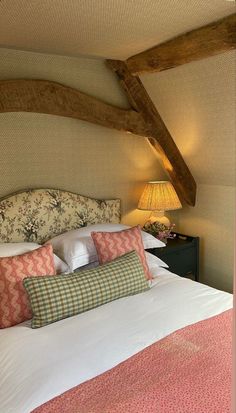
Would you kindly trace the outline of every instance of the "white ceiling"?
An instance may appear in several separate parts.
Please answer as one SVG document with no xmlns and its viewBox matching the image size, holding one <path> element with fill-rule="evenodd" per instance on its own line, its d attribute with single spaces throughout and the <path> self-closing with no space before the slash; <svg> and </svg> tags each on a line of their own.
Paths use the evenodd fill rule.
<svg viewBox="0 0 236 413">
<path fill-rule="evenodd" d="M 125 59 L 132 55 L 149 48 L 179 34 L 201 26 L 235 12 L 235 3 L 227 0 L 0 0 L 0 47 L 12 48 L 46 53 L 76 56 L 83 55 L 95 57 Z"/>
</svg>

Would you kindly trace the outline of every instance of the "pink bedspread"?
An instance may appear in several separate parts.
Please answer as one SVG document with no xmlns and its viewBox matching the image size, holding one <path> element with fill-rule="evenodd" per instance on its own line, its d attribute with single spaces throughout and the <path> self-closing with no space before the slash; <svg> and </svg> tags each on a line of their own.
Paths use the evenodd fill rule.
<svg viewBox="0 0 236 413">
<path fill-rule="evenodd" d="M 232 357 L 231 353 L 232 337 L 231 327 L 232 323 L 232 311 L 230 310 L 219 315 L 184 328 L 155 343 L 107 372 L 68 391 L 34 410 L 33 413 L 180 413 L 231 413 L 231 373 Z"/>
</svg>

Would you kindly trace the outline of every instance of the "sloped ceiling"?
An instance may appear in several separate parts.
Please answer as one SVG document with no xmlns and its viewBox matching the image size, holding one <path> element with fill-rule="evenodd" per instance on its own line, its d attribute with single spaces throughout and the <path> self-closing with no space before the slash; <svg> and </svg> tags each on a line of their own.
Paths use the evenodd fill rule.
<svg viewBox="0 0 236 413">
<path fill-rule="evenodd" d="M 236 106 L 236 86 L 235 82 L 236 64 L 236 51 L 230 51 L 225 53 L 165 71 L 159 73 L 147 74 L 141 76 L 142 81 L 167 126 L 198 184 L 230 186 L 235 186 L 235 176 L 236 124 L 235 120 Z"/>
<path fill-rule="evenodd" d="M 6 48 L 20 49 L 52 54 L 117 58 L 123 59 L 153 46 L 177 35 L 208 23 L 235 12 L 235 2 L 223 0 L 40 0 L 0 0 L 0 45 Z M 198 184 L 219 185 L 235 185 L 234 159 L 235 155 L 235 111 L 236 105 L 234 76 L 236 68 L 235 50 L 160 73 L 142 75 L 141 79 L 158 109 Z M 89 67 L 96 65 L 96 76 L 90 74 L 86 65 L 86 74 L 80 64 L 78 59 L 72 59 L 77 71 L 81 91 L 96 90 L 95 96 L 111 103 L 126 107 L 122 92 L 117 86 L 122 102 L 116 100 L 114 93 L 105 94 L 104 82 L 99 74 L 105 72 L 107 80 L 114 82 L 113 74 L 105 66 L 101 60 L 87 60 Z M 30 53 L 18 53 L 19 64 L 18 77 L 46 78 L 59 81 L 51 71 L 53 66 L 40 64 L 40 55 L 32 55 L 35 62 L 38 56 L 39 65 L 34 68 L 34 77 L 28 70 L 32 64 Z M 12 78 L 11 69 L 15 74 L 15 65 L 12 61 L 12 57 L 6 53 L 1 65 L 6 65 L 7 78 Z M 78 87 L 70 78 L 70 86 Z M 47 56 L 48 61 L 54 57 Z M 101 91 L 97 91 L 98 83 Z M 61 69 L 62 74 L 64 69 L 62 64 Z"/>
<path fill-rule="evenodd" d="M 84 55 L 97 57 L 118 59 L 122 60 L 182 33 L 201 26 L 235 12 L 235 3 L 227 0 L 39 0 L 0 0 L 0 46 L 5 47 L 54 54 L 73 56 Z"/>
</svg>

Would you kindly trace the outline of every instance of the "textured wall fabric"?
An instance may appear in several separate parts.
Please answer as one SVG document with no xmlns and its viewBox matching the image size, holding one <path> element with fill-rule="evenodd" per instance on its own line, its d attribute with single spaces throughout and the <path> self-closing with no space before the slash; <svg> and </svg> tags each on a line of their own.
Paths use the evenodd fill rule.
<svg viewBox="0 0 236 413">
<path fill-rule="evenodd" d="M 162 179 L 166 176 L 152 148 L 145 138 L 120 132 L 88 123 L 78 120 L 41 114 L 25 113 L 8 113 L 0 115 L 0 174 L 1 178 L 0 191 L 0 197 L 4 196 L 16 191 L 29 188 L 57 188 L 67 190 L 87 196 L 106 199 L 122 198 L 123 221 L 127 223 L 136 224 L 143 221 L 148 214 L 144 212 L 136 210 L 139 198 L 146 181 L 154 179 Z M 107 69 L 103 61 L 87 59 L 70 58 L 0 49 L 0 79 L 28 78 L 53 80 L 75 88 L 112 104 L 122 107 L 128 107 L 128 103 L 113 73 Z"/>
<path fill-rule="evenodd" d="M 198 184 L 197 203 L 196 208 L 184 208 L 177 212 L 168 213 L 169 218 L 177 224 L 177 230 L 194 235 L 199 235 L 201 239 L 200 280 L 232 292 L 235 195 L 235 84 L 234 80 L 235 66 L 235 51 L 185 65 L 162 73 L 143 75 L 142 80 L 165 122 Z M 148 215 L 144 212 L 135 210 L 146 181 L 165 178 L 165 175 L 151 147 L 143 138 L 118 132 L 77 120 L 47 115 L 23 113 L 0 114 L 1 127 L 0 132 L 0 174 L 1 178 L 0 197 L 24 188 L 41 187 L 57 187 L 97 198 L 121 198 L 122 204 L 123 222 L 131 225 L 143 222 Z M 54 80 L 73 87 L 116 105 L 127 107 L 128 104 L 113 74 L 105 67 L 104 62 L 97 60 L 60 57 L 2 49 L 0 53 L 0 78 L 38 78 Z"/>
<path fill-rule="evenodd" d="M 235 84 L 236 62 L 236 51 L 231 51 L 223 54 L 191 63 L 160 73 L 142 75 L 142 80 L 176 142 L 198 184 L 230 186 L 235 186 L 235 172 L 236 124 L 235 120 L 236 106 L 236 91 Z"/>
<path fill-rule="evenodd" d="M 236 111 L 236 97 L 235 82 L 236 64 L 235 51 L 233 51 L 156 74 L 143 75 L 142 80 L 176 142 L 197 182 L 197 202 L 194 208 L 186 207 L 170 214 L 177 225 L 178 230 L 187 234 L 200 236 L 200 281 L 232 292 L 233 278 L 235 199 L 235 187 Z"/>
<path fill-rule="evenodd" d="M 198 187 L 197 202 L 195 208 L 185 206 L 181 211 L 177 211 L 172 214 L 175 221 L 179 232 L 200 236 L 200 281 L 217 288 L 232 292 L 233 288 L 234 260 L 234 254 L 235 232 L 234 228 L 235 216 L 235 186 L 206 185 L 200 184 Z"/>
<path fill-rule="evenodd" d="M 37 51 L 47 53 L 55 53 L 74 56 L 79 54 L 113 58 L 123 59 L 128 57 L 185 32 L 204 25 L 235 12 L 234 3 L 222 0 L 78 0 L 58 0 L 54 1 L 50 0 L 39 1 L 35 0 L 9 0 L 0 2 L 0 33 L 1 45 L 20 49 Z"/>
</svg>

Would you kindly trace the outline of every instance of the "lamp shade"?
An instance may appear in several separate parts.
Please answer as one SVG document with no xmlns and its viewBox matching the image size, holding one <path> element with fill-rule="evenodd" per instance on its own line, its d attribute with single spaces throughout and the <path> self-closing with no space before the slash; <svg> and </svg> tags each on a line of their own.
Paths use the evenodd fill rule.
<svg viewBox="0 0 236 413">
<path fill-rule="evenodd" d="M 182 206 L 174 188 L 172 184 L 168 181 L 149 181 L 146 185 L 139 201 L 138 208 L 142 210 L 159 211 L 173 210 L 180 209 Z"/>
</svg>

